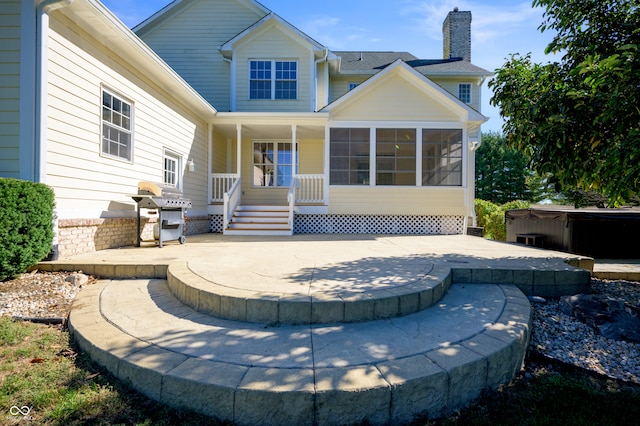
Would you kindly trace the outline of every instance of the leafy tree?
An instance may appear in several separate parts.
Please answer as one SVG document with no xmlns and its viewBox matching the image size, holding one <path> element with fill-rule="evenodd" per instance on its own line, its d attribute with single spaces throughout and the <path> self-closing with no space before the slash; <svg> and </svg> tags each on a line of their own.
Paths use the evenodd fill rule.
<svg viewBox="0 0 640 426">
<path fill-rule="evenodd" d="M 608 196 L 609 205 L 619 205 L 640 191 L 640 9 L 639 0 L 533 0 L 533 7 L 545 6 L 544 21 L 540 27 L 541 31 L 552 30 L 558 32 L 545 51 L 562 54 L 560 61 L 544 64 L 532 64 L 530 56 L 512 55 L 489 84 L 495 93 L 490 102 L 498 107 L 505 120 L 504 129 L 509 145 L 524 150 L 531 157 L 533 165 L 540 175 L 550 174 L 563 190 L 594 191 Z"/>
<path fill-rule="evenodd" d="M 496 132 L 490 132 L 482 134 L 482 144 L 476 154 L 476 197 L 497 204 L 501 204 L 515 200 L 525 200 L 537 202 L 544 198 L 542 190 L 544 183 L 528 166 L 530 160 L 527 155 L 517 149 L 506 144 L 504 136 Z"/>
</svg>

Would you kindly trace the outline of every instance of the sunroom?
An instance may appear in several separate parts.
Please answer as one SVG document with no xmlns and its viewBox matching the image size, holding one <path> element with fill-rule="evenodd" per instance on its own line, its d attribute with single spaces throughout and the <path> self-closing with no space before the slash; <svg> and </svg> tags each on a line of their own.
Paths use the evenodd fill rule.
<svg viewBox="0 0 640 426">
<path fill-rule="evenodd" d="M 487 119 L 402 62 L 398 62 L 317 113 L 220 113 L 216 119 L 210 150 L 210 210 L 213 232 L 267 234 L 318 233 L 447 234 L 463 233 L 473 214 L 473 179 L 474 149 L 478 144 L 479 126 Z"/>
</svg>

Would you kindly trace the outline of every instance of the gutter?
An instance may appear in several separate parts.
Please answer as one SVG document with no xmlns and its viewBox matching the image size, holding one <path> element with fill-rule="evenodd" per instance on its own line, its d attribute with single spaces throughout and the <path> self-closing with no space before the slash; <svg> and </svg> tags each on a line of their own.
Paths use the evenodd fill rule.
<svg viewBox="0 0 640 426">
<path fill-rule="evenodd" d="M 46 183 L 47 130 L 47 110 L 48 78 L 48 47 L 49 13 L 57 9 L 71 5 L 74 0 L 44 0 L 37 6 L 36 13 L 36 70 L 35 85 L 36 89 L 35 98 L 35 125 L 34 176 L 34 181 Z"/>
</svg>

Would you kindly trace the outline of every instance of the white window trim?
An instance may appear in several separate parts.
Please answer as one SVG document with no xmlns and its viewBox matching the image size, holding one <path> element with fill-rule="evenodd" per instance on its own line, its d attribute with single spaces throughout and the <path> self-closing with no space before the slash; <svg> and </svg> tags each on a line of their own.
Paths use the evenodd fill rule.
<svg viewBox="0 0 640 426">
<path fill-rule="evenodd" d="M 162 173 L 161 180 L 164 184 L 168 184 L 165 180 L 165 159 L 168 158 L 172 159 L 176 161 L 176 182 L 175 187 L 182 191 L 183 187 L 183 160 L 182 156 L 175 152 L 169 149 L 164 148 L 162 158 L 162 167 L 161 165 Z"/>
<path fill-rule="evenodd" d="M 299 61 L 294 59 L 286 59 L 282 58 L 276 59 L 258 59 L 254 58 L 248 60 L 247 85 L 247 97 L 249 101 L 295 101 L 299 99 L 299 88 L 300 72 Z M 268 99 L 257 99 L 251 98 L 251 63 L 256 61 L 265 62 L 271 62 L 271 97 Z M 276 99 L 275 95 L 276 91 L 276 62 L 291 62 L 296 64 L 296 77 L 295 81 L 296 85 L 296 97 L 292 99 Z M 291 80 L 282 80 L 286 82 Z"/>
<path fill-rule="evenodd" d="M 473 102 L 473 84 L 470 82 L 464 82 L 462 83 L 458 83 L 457 88 L 458 86 L 458 91 L 457 96 L 462 102 L 470 106 Z M 469 86 L 469 101 L 467 102 L 463 101 L 460 97 L 460 89 L 462 85 Z"/>
<path fill-rule="evenodd" d="M 100 126 L 99 149 L 100 156 L 106 158 L 130 164 L 134 164 L 135 132 L 135 103 L 129 98 L 120 94 L 119 92 L 101 85 L 100 93 L 99 114 Z M 129 131 L 131 136 L 130 159 L 125 158 L 107 153 L 103 151 L 103 125 L 104 121 L 103 116 L 103 95 L 105 91 L 112 96 L 117 98 L 129 104 L 131 113 L 130 120 L 130 127 Z"/>
</svg>

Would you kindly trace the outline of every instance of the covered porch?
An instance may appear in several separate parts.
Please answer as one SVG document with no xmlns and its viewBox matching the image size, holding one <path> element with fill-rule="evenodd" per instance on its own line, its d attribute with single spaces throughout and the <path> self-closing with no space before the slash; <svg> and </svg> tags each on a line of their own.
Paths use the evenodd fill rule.
<svg viewBox="0 0 640 426">
<path fill-rule="evenodd" d="M 235 213 L 235 222 L 245 222 L 244 227 L 251 227 L 248 222 L 254 222 L 253 227 L 262 229 L 277 228 L 289 235 L 293 232 L 293 220 L 294 212 L 326 213 L 327 207 L 328 182 L 325 178 L 325 137 L 328 114 L 320 113 L 220 113 L 211 132 L 209 151 L 209 214 L 222 217 L 222 230 L 228 230 Z M 246 216 L 260 216 L 260 219 L 247 219 Z"/>
</svg>

